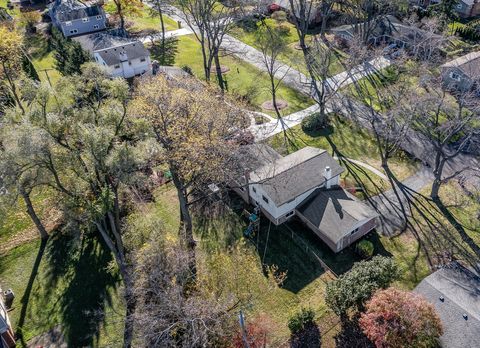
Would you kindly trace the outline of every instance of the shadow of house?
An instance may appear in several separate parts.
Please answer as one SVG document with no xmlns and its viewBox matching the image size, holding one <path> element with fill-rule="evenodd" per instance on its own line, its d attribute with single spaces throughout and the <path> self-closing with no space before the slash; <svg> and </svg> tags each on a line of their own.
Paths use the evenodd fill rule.
<svg viewBox="0 0 480 348">
<path fill-rule="evenodd" d="M 257 250 L 264 266 L 270 267 L 275 266 L 279 272 L 286 273 L 286 278 L 282 285 L 283 288 L 292 292 L 297 293 L 319 277 L 325 273 L 325 269 L 321 266 L 319 262 L 313 258 L 311 253 L 307 251 L 304 247 L 294 241 L 285 228 L 276 226 L 264 220 L 260 230 L 257 236 Z"/>
</svg>

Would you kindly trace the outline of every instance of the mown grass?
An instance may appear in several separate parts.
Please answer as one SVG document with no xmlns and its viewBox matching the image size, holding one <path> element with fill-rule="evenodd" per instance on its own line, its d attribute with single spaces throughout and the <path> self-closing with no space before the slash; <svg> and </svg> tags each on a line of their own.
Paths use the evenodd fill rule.
<svg viewBox="0 0 480 348">
<path fill-rule="evenodd" d="M 279 60 L 282 62 L 308 76 L 308 71 L 304 60 L 303 52 L 296 47 L 299 43 L 299 37 L 294 25 L 290 23 L 285 19 L 280 20 L 271 18 L 266 18 L 263 23 L 272 28 L 282 28 L 284 33 L 283 38 L 287 44 L 286 50 L 287 51 L 280 55 Z M 245 43 L 258 49 L 259 48 L 257 36 L 258 32 L 257 28 L 262 25 L 263 25 L 261 21 L 256 21 L 251 19 L 239 25 L 234 30 L 232 34 Z M 329 70 L 330 75 L 338 74 L 344 70 L 338 58 L 338 57 L 334 55 Z M 307 36 L 307 43 L 312 42 L 312 36 Z M 338 56 L 342 56 L 345 54 L 339 51 Z"/>
<path fill-rule="evenodd" d="M 33 64 L 38 74 L 41 81 L 48 82 L 48 78 L 53 86 L 60 78 L 61 76 L 59 71 L 55 69 L 55 65 L 54 50 L 49 46 L 47 38 L 41 34 L 30 34 L 25 36 L 25 45 L 27 48 Z"/>
<path fill-rule="evenodd" d="M 266 74 L 261 72 L 253 66 L 237 58 L 230 56 L 221 57 L 221 64 L 230 68 L 230 71 L 224 75 L 228 87 L 228 91 L 237 96 L 242 96 L 249 101 L 252 107 L 256 110 L 262 111 L 261 104 L 266 101 L 271 100 L 271 95 L 269 91 L 269 80 Z M 198 78 L 203 79 L 204 75 L 200 45 L 192 35 L 180 37 L 178 41 L 178 52 L 175 59 L 175 65 L 181 67 L 188 66 Z M 278 91 L 278 98 L 285 100 L 289 103 L 289 107 L 281 112 L 286 115 L 304 109 L 313 104 L 311 99 L 282 84 Z M 212 74 L 212 83 L 216 83 L 215 74 Z M 274 115 L 274 113 L 269 112 L 269 114 Z"/>
<path fill-rule="evenodd" d="M 14 309 L 9 313 L 14 328 L 21 339 L 17 342 L 19 347 L 25 347 L 27 342 L 34 337 L 50 330 L 57 325 L 61 326 L 68 346 L 74 347 L 85 346 L 100 347 L 121 345 L 123 306 L 118 288 L 120 283 L 116 271 L 111 267 L 112 257 L 106 247 L 87 237 L 81 239 L 71 236 L 56 234 L 44 245 L 37 240 L 26 243 L 0 256 L 0 284 L 3 289 L 11 288 L 15 293 Z"/>
<path fill-rule="evenodd" d="M 159 15 L 155 15 L 147 5 L 145 5 L 138 9 L 137 13 L 133 14 L 126 15 L 126 23 L 129 30 L 134 33 L 144 31 L 146 30 L 151 31 L 156 31 L 161 32 L 161 27 Z M 178 29 L 178 24 L 172 19 L 164 15 L 163 18 L 166 31 Z M 111 15 L 115 14 L 116 12 L 114 3 L 112 1 L 108 1 L 104 7 L 105 11 Z"/>
<path fill-rule="evenodd" d="M 318 132 L 308 134 L 303 131 L 301 125 L 291 128 L 290 136 L 294 143 L 296 149 L 300 149 L 306 146 L 311 146 L 327 150 L 333 155 L 340 153 L 340 157 L 344 157 L 364 162 L 374 167 L 379 170 L 382 170 L 380 160 L 379 150 L 373 136 L 366 130 L 354 124 L 334 115 L 330 115 L 331 124 L 328 128 Z M 400 181 L 412 175 L 417 170 L 417 165 L 415 161 L 409 158 L 404 153 L 400 153 L 389 161 L 392 170 Z M 268 140 L 269 144 L 282 153 L 286 153 L 283 144 L 283 135 L 281 132 Z"/>
</svg>

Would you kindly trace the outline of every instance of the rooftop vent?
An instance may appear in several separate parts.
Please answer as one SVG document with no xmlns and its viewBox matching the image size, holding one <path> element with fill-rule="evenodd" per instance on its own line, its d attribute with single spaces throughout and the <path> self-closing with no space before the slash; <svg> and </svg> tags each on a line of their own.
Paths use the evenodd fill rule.
<svg viewBox="0 0 480 348">
<path fill-rule="evenodd" d="M 444 302 L 445 298 L 444 300 L 444 296 L 440 296 L 439 299 L 441 302 Z"/>
<path fill-rule="evenodd" d="M 465 312 L 463 315 L 463 318 L 466 320 L 468 320 L 468 316 Z"/>
</svg>

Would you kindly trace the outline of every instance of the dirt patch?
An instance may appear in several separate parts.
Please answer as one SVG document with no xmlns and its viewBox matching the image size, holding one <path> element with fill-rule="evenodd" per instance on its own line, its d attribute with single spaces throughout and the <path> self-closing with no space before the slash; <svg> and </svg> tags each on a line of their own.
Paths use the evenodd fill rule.
<svg viewBox="0 0 480 348">
<path fill-rule="evenodd" d="M 0 248 L 0 255 L 8 253 L 11 250 L 23 244 L 34 240 L 39 238 L 39 233 L 36 227 L 32 227 L 21 231 L 10 237 L 9 237 L 7 241 L 1 243 Z M 42 220 L 44 224 L 45 228 L 49 233 L 54 230 L 59 226 L 61 219 L 61 212 L 51 207 L 44 215 L 46 218 Z"/>
<path fill-rule="evenodd" d="M 272 100 L 264 102 L 261 106 L 263 110 L 274 111 L 275 109 L 274 105 Z M 289 105 L 287 101 L 281 99 L 276 101 L 277 108 L 280 110 L 282 110 L 288 107 Z"/>
<path fill-rule="evenodd" d="M 220 70 L 221 68 L 221 73 L 224 74 L 228 73 L 230 70 L 231 69 L 227 66 L 221 65 Z M 216 69 L 214 65 L 211 69 L 211 73 L 216 73 Z"/>
</svg>

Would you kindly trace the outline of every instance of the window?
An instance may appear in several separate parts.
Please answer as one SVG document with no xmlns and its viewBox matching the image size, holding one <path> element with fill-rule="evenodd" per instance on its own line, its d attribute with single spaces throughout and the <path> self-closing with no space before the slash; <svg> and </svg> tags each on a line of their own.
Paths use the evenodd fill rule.
<svg viewBox="0 0 480 348">
<path fill-rule="evenodd" d="M 266 203 L 268 204 L 269 202 L 268 198 L 263 195 L 262 196 L 262 200 Z"/>
<path fill-rule="evenodd" d="M 146 58 L 142 58 L 141 57 L 140 62 L 145 62 L 146 60 Z"/>
<path fill-rule="evenodd" d="M 354 233 L 358 232 L 358 228 L 354 229 L 351 233 L 351 235 L 356 234 Z"/>
<path fill-rule="evenodd" d="M 253 192 L 256 193 L 257 192 L 255 187 L 252 187 Z"/>
<path fill-rule="evenodd" d="M 131 65 L 132 65 L 131 61 L 128 61 L 128 64 Z"/>
<path fill-rule="evenodd" d="M 87 16 L 86 18 L 82 18 L 82 22 L 85 22 L 83 23 L 88 22 L 89 22 L 89 18 Z"/>
<path fill-rule="evenodd" d="M 98 63 L 98 58 L 99 57 L 95 56 L 95 59 Z"/>
<path fill-rule="evenodd" d="M 99 26 L 98 25 L 94 25 L 93 28 L 94 29 L 99 29 Z"/>
<path fill-rule="evenodd" d="M 294 215 L 294 211 L 291 211 L 284 216 L 287 218 L 291 216 Z"/>
<path fill-rule="evenodd" d="M 97 20 L 101 20 L 102 19 L 102 15 L 97 15 L 96 18 Z"/>
<path fill-rule="evenodd" d="M 114 66 L 115 69 L 119 69 L 120 68 L 120 64 L 119 66 L 118 64 Z"/>
<path fill-rule="evenodd" d="M 66 24 L 64 25 L 68 26 L 72 26 L 72 22 L 70 21 L 68 21 L 64 23 Z"/>
</svg>

